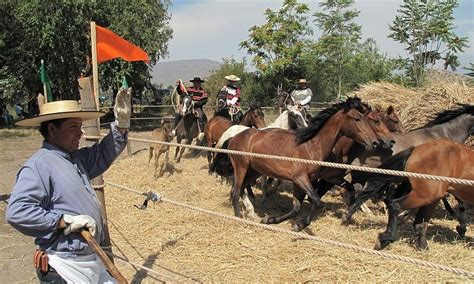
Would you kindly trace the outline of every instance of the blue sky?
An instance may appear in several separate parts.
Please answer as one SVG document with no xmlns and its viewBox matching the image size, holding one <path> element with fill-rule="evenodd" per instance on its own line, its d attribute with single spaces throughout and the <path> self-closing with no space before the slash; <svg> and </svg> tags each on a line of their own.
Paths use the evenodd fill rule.
<svg viewBox="0 0 474 284">
<path fill-rule="evenodd" d="M 169 56 L 162 61 L 169 61 L 187 59 L 212 59 L 220 62 L 222 58 L 233 57 L 238 60 L 244 57 L 248 57 L 245 50 L 239 50 L 239 43 L 248 38 L 248 30 L 251 26 L 264 24 L 265 20 L 263 13 L 267 7 L 277 11 L 281 6 L 283 1 L 275 0 L 178 0 L 173 2 L 170 10 L 172 17 L 170 23 L 174 31 L 173 38 L 169 43 Z M 398 0 L 355 0 L 355 6 L 360 12 L 357 22 L 362 25 L 363 38 L 371 37 L 375 39 L 381 51 L 393 57 L 401 56 L 405 58 L 406 54 L 401 45 L 386 36 L 390 33 L 387 25 L 392 22 L 402 1 Z M 469 38 L 469 46 L 460 57 L 462 66 L 467 66 L 469 61 L 474 63 L 474 0 L 462 0 L 454 12 L 456 29 L 455 33 Z M 318 10 L 318 0 L 309 1 L 305 0 L 300 2 L 309 3 L 312 14 Z"/>
</svg>

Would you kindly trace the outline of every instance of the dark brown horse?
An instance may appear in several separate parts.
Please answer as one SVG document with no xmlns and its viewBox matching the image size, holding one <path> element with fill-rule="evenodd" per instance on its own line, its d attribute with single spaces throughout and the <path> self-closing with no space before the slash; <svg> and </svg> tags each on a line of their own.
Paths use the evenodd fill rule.
<svg viewBox="0 0 474 284">
<path fill-rule="evenodd" d="M 192 100 L 190 96 L 185 96 L 183 99 L 182 109 L 183 117 L 178 124 L 176 128 L 176 139 L 177 143 L 181 143 L 181 140 L 185 140 L 184 144 L 190 145 L 194 138 L 198 137 L 200 131 L 199 127 L 198 118 L 194 112 Z M 177 163 L 179 163 L 183 154 L 185 148 L 181 147 L 176 147 L 175 158 Z M 205 116 L 204 120 L 207 121 L 207 117 L 203 111 L 203 115 Z"/>
<path fill-rule="evenodd" d="M 370 198 L 383 198 L 388 208 L 389 216 L 386 232 L 380 234 L 375 248 L 380 249 L 384 248 L 396 239 L 397 220 L 400 210 L 416 208 L 422 208 L 418 212 L 414 222 L 416 237 L 416 244 L 418 248 L 423 249 L 427 248 L 426 235 L 427 226 L 432 213 L 438 202 L 448 192 L 460 200 L 474 204 L 474 186 L 463 185 L 447 182 L 442 182 L 417 178 L 407 178 L 377 174 L 370 177 L 363 192 L 358 195 L 354 204 L 346 214 L 346 220 L 350 219 L 358 206 Z M 399 170 L 465 179 L 474 180 L 474 149 L 465 145 L 446 140 L 434 140 L 403 151 L 385 161 L 379 168 Z"/>
<path fill-rule="evenodd" d="M 311 122 L 308 128 L 292 131 L 272 128 L 264 130 L 248 129 L 238 134 L 228 142 L 228 148 L 234 150 L 316 160 L 325 160 L 339 137 L 345 135 L 353 138 L 360 143 L 366 145 L 369 149 L 378 146 L 378 140 L 366 118 L 361 112 L 363 108 L 359 98 L 350 98 L 345 102 L 339 103 L 320 112 Z M 316 206 L 320 204 L 320 199 L 311 184 L 310 177 L 319 173 L 320 166 L 268 159 L 262 159 L 237 155 L 230 155 L 234 176 L 233 186 L 231 192 L 231 197 L 235 215 L 241 217 L 239 199 L 243 197 L 245 206 L 251 210 L 250 214 L 254 215 L 253 208 L 249 206 L 248 197 L 243 195 L 245 188 L 249 187 L 261 175 L 292 181 L 294 185 L 293 197 L 293 207 L 290 212 L 280 217 L 266 217 L 261 220 L 264 224 L 279 223 L 295 216 L 299 213 L 301 204 L 305 195 L 308 195 L 313 205 L 311 212 L 307 218 L 309 224 Z"/>
<path fill-rule="evenodd" d="M 204 132 L 208 148 L 209 147 L 214 147 L 219 140 L 223 133 L 230 127 L 235 124 L 225 117 L 221 116 L 213 116 L 208 122 L 205 127 Z M 250 127 L 261 128 L 266 126 L 264 114 L 261 108 L 256 106 L 250 106 L 249 110 L 243 115 L 241 120 L 239 124 L 245 126 Z M 207 151 L 207 158 L 210 166 L 213 152 Z"/>
</svg>

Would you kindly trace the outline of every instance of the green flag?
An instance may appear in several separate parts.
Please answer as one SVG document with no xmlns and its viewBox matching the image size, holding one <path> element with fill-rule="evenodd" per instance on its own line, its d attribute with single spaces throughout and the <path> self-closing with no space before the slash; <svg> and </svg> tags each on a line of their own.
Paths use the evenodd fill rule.
<svg viewBox="0 0 474 284">
<path fill-rule="evenodd" d="M 128 83 L 126 77 L 125 76 L 123 77 L 122 88 L 128 88 Z"/>
<path fill-rule="evenodd" d="M 40 77 L 41 81 L 45 87 L 46 91 L 45 89 L 46 94 L 44 94 L 47 99 L 47 102 L 52 102 L 53 100 L 51 88 L 50 80 L 46 72 L 43 60 L 42 59 L 40 70 Z"/>
</svg>

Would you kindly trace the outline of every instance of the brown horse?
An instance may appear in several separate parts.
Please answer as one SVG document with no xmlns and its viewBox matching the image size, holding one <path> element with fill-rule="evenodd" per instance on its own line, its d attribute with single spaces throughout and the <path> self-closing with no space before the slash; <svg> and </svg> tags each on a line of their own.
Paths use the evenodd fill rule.
<svg viewBox="0 0 474 284">
<path fill-rule="evenodd" d="M 392 105 L 389 105 L 391 106 L 387 107 L 386 111 L 384 112 L 380 109 L 376 107 L 375 110 L 379 113 L 381 114 L 381 118 L 382 122 L 386 125 L 390 132 L 399 133 L 403 133 L 407 131 L 401 122 Z"/>
<path fill-rule="evenodd" d="M 345 102 L 339 103 L 320 112 L 311 122 L 308 128 L 292 131 L 274 128 L 265 130 L 247 129 L 228 141 L 228 148 L 234 150 L 316 160 L 325 160 L 339 137 L 345 135 L 353 138 L 360 143 L 366 145 L 369 149 L 378 146 L 378 140 L 366 118 L 361 112 L 363 108 L 359 98 L 350 98 Z M 299 213 L 301 204 L 305 195 L 308 195 L 313 205 L 311 212 L 315 211 L 315 207 L 319 205 L 320 199 L 311 184 L 310 177 L 319 173 L 320 166 L 292 162 L 258 158 L 236 155 L 230 155 L 234 176 L 233 186 L 231 192 L 231 198 L 235 215 L 241 217 L 238 200 L 243 197 L 245 206 L 251 210 L 250 214 L 254 215 L 253 210 L 247 196 L 243 196 L 244 189 L 249 187 L 262 174 L 268 176 L 292 181 L 294 185 L 293 196 L 293 207 L 290 212 L 280 217 L 266 217 L 261 220 L 264 224 L 279 223 L 295 216 Z M 307 216 L 308 224 L 312 218 L 312 213 Z"/>
<path fill-rule="evenodd" d="M 204 129 L 204 132 L 208 148 L 209 147 L 214 147 L 219 140 L 223 133 L 230 127 L 234 124 L 234 123 L 225 117 L 221 116 L 214 116 L 209 120 Z M 263 112 L 261 108 L 256 106 L 250 106 L 249 110 L 243 115 L 241 120 L 239 124 L 244 126 L 260 128 L 265 127 L 266 125 Z M 208 163 L 210 164 L 212 160 L 212 156 L 213 152 L 208 151 L 207 154 Z"/>
<path fill-rule="evenodd" d="M 156 143 L 150 143 L 149 148 L 149 158 L 148 165 L 154 155 L 154 176 L 155 178 L 163 176 L 165 163 L 169 160 L 169 146 Z M 164 142 L 169 142 L 173 139 L 172 130 L 172 123 L 166 123 L 162 118 L 160 127 L 152 131 L 151 136 L 151 140 L 163 141 Z M 161 155 L 166 153 L 165 159 L 160 165 L 160 170 L 158 174 L 157 173 L 159 159 Z"/>
<path fill-rule="evenodd" d="M 355 204 L 348 211 L 345 217 L 348 221 L 359 205 L 370 198 L 379 197 L 384 198 L 389 212 L 387 230 L 379 235 L 376 249 L 384 248 L 396 239 L 397 220 L 400 210 L 416 208 L 424 208 L 418 212 L 414 222 L 416 237 L 416 246 L 421 249 L 427 248 L 426 235 L 427 225 L 432 213 L 438 202 L 447 193 L 454 195 L 457 199 L 474 204 L 474 186 L 462 185 L 448 182 L 444 182 L 415 178 L 400 177 L 377 174 L 370 177 L 363 192 L 357 196 Z M 385 161 L 379 168 L 399 170 L 465 179 L 474 180 L 474 149 L 465 145 L 446 140 L 434 140 L 403 151 Z"/>
</svg>

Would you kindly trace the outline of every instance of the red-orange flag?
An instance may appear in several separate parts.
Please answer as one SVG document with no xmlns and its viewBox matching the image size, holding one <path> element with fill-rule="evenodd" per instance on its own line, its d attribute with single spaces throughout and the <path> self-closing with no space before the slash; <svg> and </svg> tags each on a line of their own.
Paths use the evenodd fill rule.
<svg viewBox="0 0 474 284">
<path fill-rule="evenodd" d="M 102 63 L 115 58 L 121 58 L 126 61 L 149 61 L 149 57 L 147 53 L 143 50 L 137 46 L 129 42 L 113 32 L 105 28 L 96 25 L 97 54 L 98 63 Z"/>
</svg>

